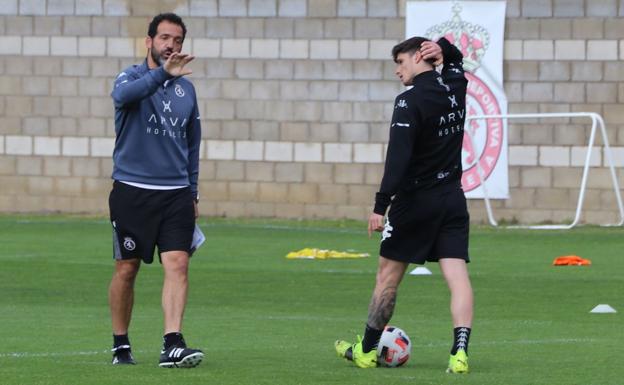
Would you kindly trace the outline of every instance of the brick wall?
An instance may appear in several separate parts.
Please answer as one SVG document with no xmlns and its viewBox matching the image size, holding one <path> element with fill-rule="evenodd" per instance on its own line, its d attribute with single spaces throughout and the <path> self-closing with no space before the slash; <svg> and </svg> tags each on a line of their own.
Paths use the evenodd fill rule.
<svg viewBox="0 0 624 385">
<path fill-rule="evenodd" d="M 393 98 L 402 88 L 394 76 L 389 49 L 404 37 L 405 0 L 380 0 L 3 0 L 0 10 L 0 212 L 106 212 L 112 162 L 110 158 L 114 140 L 113 111 L 109 93 L 116 72 L 143 59 L 147 25 L 154 13 L 173 10 L 184 18 L 189 30 L 184 50 L 197 56 L 191 77 L 198 91 L 203 128 L 200 182 L 202 215 L 366 218 L 380 180 Z M 615 0 L 511 0 L 507 2 L 504 75 L 510 113 L 592 111 L 604 115 L 620 180 L 624 161 L 624 2 Z M 573 218 L 589 129 L 588 121 L 563 119 L 515 122 L 509 125 L 510 200 L 493 202 L 498 218 L 526 222 L 559 221 Z M 601 146 L 594 153 L 583 219 L 592 222 L 616 221 L 616 206 Z M 482 201 L 470 201 L 473 220 L 485 220 Z"/>
</svg>

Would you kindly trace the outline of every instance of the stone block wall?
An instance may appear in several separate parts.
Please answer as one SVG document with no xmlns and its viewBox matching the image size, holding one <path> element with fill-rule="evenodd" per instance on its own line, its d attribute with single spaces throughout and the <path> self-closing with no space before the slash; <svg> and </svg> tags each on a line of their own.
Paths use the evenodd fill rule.
<svg viewBox="0 0 624 385">
<path fill-rule="evenodd" d="M 145 58 L 144 39 L 149 21 L 158 12 L 173 11 L 182 16 L 189 30 L 183 50 L 195 55 L 192 79 L 198 92 L 203 128 L 200 181 L 201 213 L 210 216 L 366 218 L 381 177 L 393 97 L 403 89 L 394 76 L 390 50 L 405 34 L 405 0 L 3 0 L 0 10 L 0 212 L 38 212 L 47 211 L 105 213 L 110 186 L 111 154 L 114 142 L 113 107 L 109 96 L 115 75 L 124 68 Z M 624 3 L 616 0 L 512 0 L 507 2 L 504 62 L 504 78 L 510 113 L 588 111 L 600 113 L 605 119 L 619 179 L 624 181 Z M 568 220 L 574 216 L 589 132 L 589 121 L 580 119 L 510 121 L 509 130 L 510 200 L 492 202 L 498 218 L 526 223 Z M 593 224 L 617 220 L 617 210 L 601 139 L 594 150 L 583 219 Z M 483 201 L 470 200 L 473 221 L 485 221 Z"/>
</svg>

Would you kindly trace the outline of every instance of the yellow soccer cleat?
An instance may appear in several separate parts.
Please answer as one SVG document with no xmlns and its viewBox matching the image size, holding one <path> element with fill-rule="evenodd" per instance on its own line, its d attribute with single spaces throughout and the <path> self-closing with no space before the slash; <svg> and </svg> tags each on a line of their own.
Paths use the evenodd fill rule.
<svg viewBox="0 0 624 385">
<path fill-rule="evenodd" d="M 352 344 L 349 342 L 342 340 L 338 340 L 336 341 L 335 342 L 335 349 L 338 356 L 346 359 L 352 361 Z"/>
<path fill-rule="evenodd" d="M 455 355 L 451 355 L 449 359 L 449 365 L 446 373 L 452 373 L 465 374 L 469 372 L 468 357 L 464 349 L 459 349 Z"/>
<path fill-rule="evenodd" d="M 335 348 L 338 356 L 354 362 L 359 368 L 373 368 L 377 366 L 377 350 L 374 349 L 367 353 L 364 353 L 362 347 L 362 338 L 358 335 L 358 342 L 354 344 L 341 340 L 337 340 L 335 343 Z"/>
</svg>

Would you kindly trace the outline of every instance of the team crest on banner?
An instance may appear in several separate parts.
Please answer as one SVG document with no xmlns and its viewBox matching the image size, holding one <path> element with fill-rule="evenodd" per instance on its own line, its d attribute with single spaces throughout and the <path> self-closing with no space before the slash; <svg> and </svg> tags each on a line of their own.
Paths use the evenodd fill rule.
<svg viewBox="0 0 624 385">
<path fill-rule="evenodd" d="M 408 1 L 406 5 L 406 37 L 421 36 L 434 40 L 444 37 L 458 48 L 464 56 L 464 67 L 466 76 L 469 81 L 466 102 L 467 116 L 507 114 L 507 100 L 504 93 L 502 72 L 503 56 L 505 9 L 505 1 L 436 1 L 432 2 Z M 509 192 L 507 163 L 507 123 L 504 119 L 467 120 L 462 151 L 463 172 L 462 185 L 468 198 L 483 198 L 483 188 L 478 172 L 479 168 L 486 183 L 488 198 L 508 198 Z"/>
</svg>

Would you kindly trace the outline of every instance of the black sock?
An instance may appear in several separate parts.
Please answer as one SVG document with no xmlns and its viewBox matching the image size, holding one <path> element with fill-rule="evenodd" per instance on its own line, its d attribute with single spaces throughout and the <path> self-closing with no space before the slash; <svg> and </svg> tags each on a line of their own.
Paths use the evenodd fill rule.
<svg viewBox="0 0 624 385">
<path fill-rule="evenodd" d="M 172 346 L 181 347 L 186 347 L 186 346 L 182 333 L 176 332 L 172 332 L 174 333 L 169 333 L 164 335 L 163 338 L 164 344 L 164 348 L 165 350 Z"/>
<path fill-rule="evenodd" d="M 363 341 L 362 342 L 363 352 L 366 353 L 370 352 L 372 350 L 377 348 L 380 338 L 383 332 L 383 329 L 379 330 L 380 329 L 375 329 L 371 327 L 367 324 L 366 327 Z"/>
<path fill-rule="evenodd" d="M 130 344 L 128 336 L 128 334 L 118 335 L 113 334 L 113 350 L 117 350 L 118 348 L 125 349 L 130 349 Z"/>
<path fill-rule="evenodd" d="M 471 328 L 465 327 L 458 327 L 454 329 L 454 342 L 452 347 L 451 354 L 456 354 L 457 350 L 462 349 L 468 354 L 468 346 L 471 330 Z"/>
</svg>

